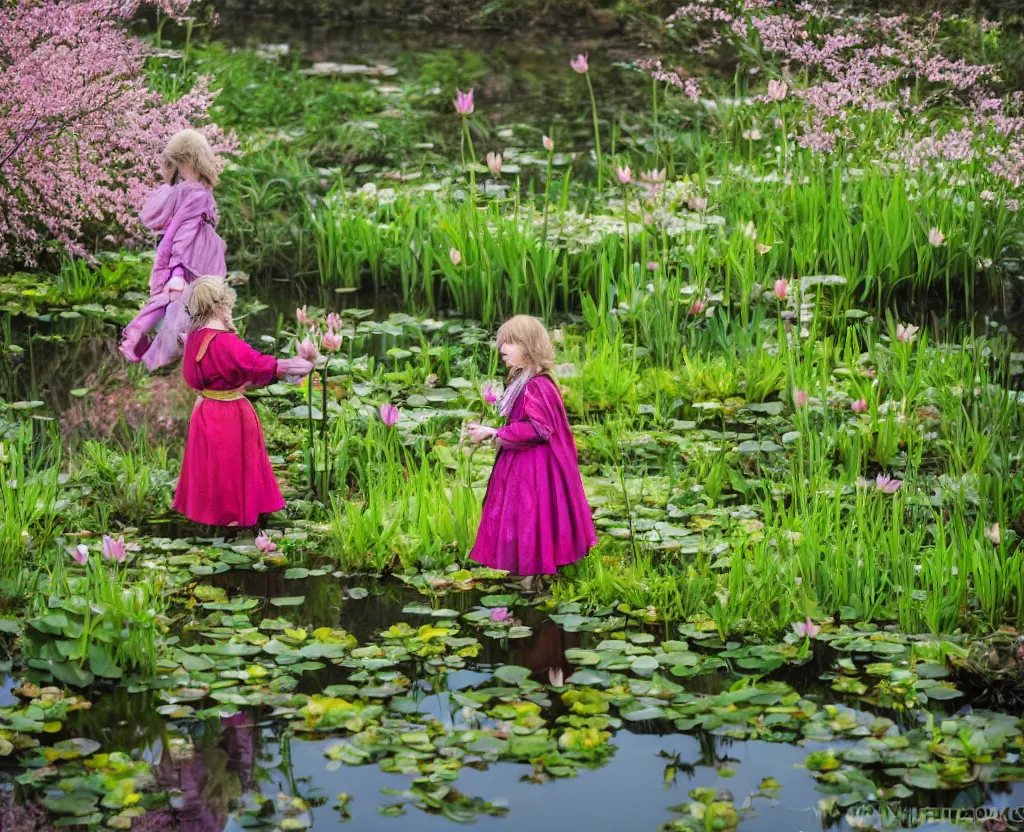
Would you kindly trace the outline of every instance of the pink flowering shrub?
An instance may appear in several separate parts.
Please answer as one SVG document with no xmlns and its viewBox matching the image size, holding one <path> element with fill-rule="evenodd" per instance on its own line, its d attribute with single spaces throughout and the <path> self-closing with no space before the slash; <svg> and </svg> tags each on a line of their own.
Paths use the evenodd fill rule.
<svg viewBox="0 0 1024 832">
<path fill-rule="evenodd" d="M 155 186 L 159 152 L 174 131 L 204 123 L 213 97 L 204 79 L 178 100 L 169 103 L 147 87 L 143 65 L 150 48 L 128 34 L 125 26 L 139 8 L 140 0 L 24 0 L 0 5 L 0 258 L 17 258 L 31 264 L 47 243 L 53 240 L 73 254 L 86 255 L 81 239 L 89 231 L 113 226 L 129 238 L 139 234 L 137 213 L 147 193 Z M 211 125 L 204 130 L 220 153 L 231 149 L 235 141 Z M 192 0 L 161 0 L 163 11 L 182 14 Z"/>
<path fill-rule="evenodd" d="M 989 172 L 1015 189 L 1024 182 L 1024 96 L 1019 91 L 1003 98 L 994 91 L 995 67 L 947 57 L 943 52 L 942 17 L 938 12 L 923 21 L 905 15 L 859 14 L 816 2 L 783 3 L 778 0 L 699 0 L 677 9 L 667 20 L 668 27 L 696 38 L 701 52 L 728 45 L 742 58 L 758 51 L 776 59 L 784 76 L 806 75 L 808 84 L 791 90 L 790 98 L 802 102 L 803 117 L 795 127 L 798 145 L 817 153 L 831 152 L 840 144 L 847 150 L 861 146 L 876 157 L 879 152 L 916 169 L 934 162 L 981 162 Z M 768 95 L 758 95 L 755 100 L 775 104 Z"/>
</svg>

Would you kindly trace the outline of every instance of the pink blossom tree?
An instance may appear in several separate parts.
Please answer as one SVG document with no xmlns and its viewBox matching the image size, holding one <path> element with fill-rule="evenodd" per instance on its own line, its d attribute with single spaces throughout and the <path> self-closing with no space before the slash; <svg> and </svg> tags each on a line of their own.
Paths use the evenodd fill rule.
<svg viewBox="0 0 1024 832">
<path fill-rule="evenodd" d="M 995 91 L 996 67 L 945 56 L 939 12 L 920 21 L 907 15 L 857 14 L 820 2 L 787 3 L 782 0 L 697 0 L 681 7 L 666 19 L 667 27 L 700 40 L 696 48 L 703 53 L 727 43 L 740 60 L 761 64 L 765 55 L 779 60 L 782 73 L 805 80 L 791 92 L 791 99 L 803 103 L 804 119 L 795 141 L 813 152 L 828 153 L 839 147 L 848 150 L 863 142 L 871 153 L 883 124 L 895 125 L 884 142 L 891 158 L 916 169 L 934 162 L 979 163 L 1011 190 L 1024 186 L 1024 96 L 1019 91 L 1003 96 Z M 949 116 L 959 116 L 960 126 L 941 129 L 940 123 L 953 123 Z M 980 28 L 991 35 L 998 27 L 982 20 Z M 772 103 L 772 95 L 759 95 L 753 100 Z M 873 130 L 864 130 L 870 120 Z"/>
<path fill-rule="evenodd" d="M 214 96 L 202 78 L 189 93 L 170 103 L 146 86 L 144 67 L 149 47 L 129 35 L 125 26 L 140 6 L 140 0 L 21 0 L 0 5 L 0 258 L 19 259 L 31 265 L 43 250 L 52 247 L 85 256 L 84 236 L 90 232 L 113 231 L 113 242 L 138 237 L 137 212 L 149 190 L 154 187 L 159 153 L 169 136 L 183 127 L 202 125 Z M 234 141 L 212 124 L 202 128 L 220 152 L 232 149 Z M 182 14 L 192 0 L 164 0 L 158 3 L 165 13 Z"/>
</svg>

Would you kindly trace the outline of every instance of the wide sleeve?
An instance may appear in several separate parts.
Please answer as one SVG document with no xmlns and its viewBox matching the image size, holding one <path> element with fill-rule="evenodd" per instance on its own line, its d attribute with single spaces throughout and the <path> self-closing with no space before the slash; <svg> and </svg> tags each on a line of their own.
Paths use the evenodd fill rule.
<svg viewBox="0 0 1024 832">
<path fill-rule="evenodd" d="M 150 195 L 140 213 L 140 221 L 151 231 L 164 231 L 174 214 L 177 193 L 174 187 L 168 184 L 164 184 L 159 187 Z"/>
<path fill-rule="evenodd" d="M 542 376 L 530 381 L 523 392 L 524 400 L 524 410 L 521 418 L 506 425 L 498 430 L 497 435 L 504 449 L 515 450 L 549 442 L 557 424 L 557 417 L 552 396 L 558 397 L 553 382 Z"/>
<path fill-rule="evenodd" d="M 216 371 L 225 382 L 234 387 L 250 386 L 255 387 L 267 386 L 276 380 L 277 370 L 277 359 L 273 356 L 260 353 L 233 333 L 224 333 L 217 336 L 208 351 L 208 355 Z"/>
</svg>

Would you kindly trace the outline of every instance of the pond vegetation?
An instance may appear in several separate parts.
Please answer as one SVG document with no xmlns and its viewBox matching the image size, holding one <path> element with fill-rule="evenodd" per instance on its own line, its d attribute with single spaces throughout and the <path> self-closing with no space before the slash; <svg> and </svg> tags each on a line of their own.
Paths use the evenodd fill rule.
<svg viewBox="0 0 1024 832">
<path fill-rule="evenodd" d="M 260 537 L 225 537 L 184 522 L 169 510 L 193 400 L 176 371 L 152 376 L 119 362 L 116 338 L 145 296 L 152 255 L 93 240 L 90 259 L 45 255 L 34 269 L 12 261 L 0 281 L 3 351 L 0 426 L 0 632 L 7 681 L 0 704 L 0 828 L 218 829 L 392 828 L 411 812 L 424 830 L 450 822 L 555 824 L 560 811 L 592 829 L 903 828 L 912 808 L 1008 811 L 1024 803 L 1024 639 L 1023 352 L 1011 329 L 1021 281 L 1024 115 L 996 25 L 964 18 L 864 18 L 824 8 L 791 18 L 771 4 L 700 3 L 681 10 L 661 32 L 664 66 L 638 47 L 594 42 L 585 62 L 562 49 L 421 47 L 354 54 L 341 45 L 236 44 L 168 24 L 144 36 L 162 48 L 146 62 L 150 86 L 172 101 L 206 75 L 218 94 L 209 116 L 239 141 L 216 192 L 243 337 L 263 350 L 290 357 L 306 338 L 323 353 L 308 381 L 250 392 L 288 507 Z M 557 369 L 601 543 L 538 597 L 468 560 L 494 451 L 464 441 L 468 420 L 497 423 L 495 327 L 518 312 L 543 317 L 557 341 Z M 666 67 L 679 54 L 691 71 Z"/>
</svg>

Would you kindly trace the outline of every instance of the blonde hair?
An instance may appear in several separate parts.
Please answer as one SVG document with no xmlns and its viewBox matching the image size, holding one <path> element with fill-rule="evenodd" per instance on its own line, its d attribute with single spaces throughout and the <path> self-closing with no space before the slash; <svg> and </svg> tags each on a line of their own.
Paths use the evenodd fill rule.
<svg viewBox="0 0 1024 832">
<path fill-rule="evenodd" d="M 231 311 L 236 299 L 236 292 L 219 276 L 203 276 L 195 280 L 188 289 L 188 295 L 186 301 L 186 309 L 191 320 L 190 329 L 196 331 L 203 328 L 220 314 L 224 313 L 224 323 L 230 331 L 236 331 L 231 318 Z"/>
<path fill-rule="evenodd" d="M 220 165 L 205 136 L 198 131 L 191 129 L 184 129 L 173 135 L 162 152 L 162 159 L 168 166 L 176 168 L 187 164 L 192 167 L 199 181 L 210 189 L 214 188 L 219 179 Z"/>
<path fill-rule="evenodd" d="M 499 328 L 496 338 L 496 345 L 499 351 L 504 344 L 516 344 L 522 348 L 527 368 L 535 375 L 545 375 L 554 380 L 553 371 L 555 360 L 555 352 L 548 332 L 541 321 L 533 317 L 525 315 L 518 315 L 509 319 Z M 517 371 L 513 370 L 509 377 L 517 376 Z"/>
</svg>

